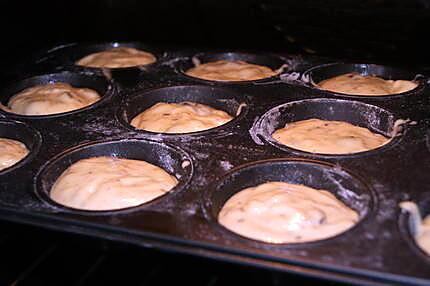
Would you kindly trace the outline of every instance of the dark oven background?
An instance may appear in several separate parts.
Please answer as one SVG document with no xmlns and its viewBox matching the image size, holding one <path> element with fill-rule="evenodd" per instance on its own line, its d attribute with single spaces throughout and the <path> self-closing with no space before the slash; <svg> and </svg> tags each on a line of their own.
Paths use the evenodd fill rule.
<svg viewBox="0 0 430 286">
<path fill-rule="evenodd" d="M 430 71 L 430 49 L 428 33 L 430 26 L 430 0 L 386 0 L 338 1 L 284 0 L 262 1 L 190 0 L 186 1 L 170 0 L 140 1 L 136 0 L 58 1 L 26 1 L 6 0 L 0 2 L 1 47 L 0 52 L 2 84 L 6 81 L 9 67 L 37 50 L 61 43 L 80 41 L 134 40 L 173 47 L 224 49 L 245 49 L 249 50 L 315 54 L 361 61 L 378 62 L 412 66 L 422 71 Z M 93 285 L 98 285 L 102 280 L 105 285 L 156 285 L 160 283 L 186 283 L 190 285 L 225 285 L 237 280 L 250 285 L 280 285 L 288 281 L 292 285 L 328 285 L 327 283 L 260 270 L 182 256 L 169 255 L 117 244 L 109 244 L 95 240 L 30 228 L 2 222 L 0 240 L 1 260 L 0 285 Z"/>
<path fill-rule="evenodd" d="M 30 52 L 36 48 L 53 45 L 60 42 L 109 40 L 138 40 L 146 42 L 171 46 L 222 48 L 232 48 L 309 53 L 354 59 L 412 65 L 426 65 L 430 60 L 428 33 L 430 26 L 430 0 L 346 0 L 342 1 L 334 0 L 319 1 L 305 0 L 298 1 L 286 0 L 237 0 L 233 1 L 219 0 L 172 0 L 142 1 L 135 0 L 57 1 L 19 1 L 5 0 L 0 3 L 0 18 L 2 30 L 2 51 Z M 14 59 L 9 54 L 4 59 Z"/>
</svg>

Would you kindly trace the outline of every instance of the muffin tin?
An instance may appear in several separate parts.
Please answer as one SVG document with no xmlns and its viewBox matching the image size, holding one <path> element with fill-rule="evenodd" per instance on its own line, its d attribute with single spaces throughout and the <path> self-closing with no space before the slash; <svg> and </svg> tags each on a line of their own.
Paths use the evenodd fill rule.
<svg viewBox="0 0 430 286">
<path fill-rule="evenodd" d="M 186 76 L 180 70 L 197 55 L 202 58 L 218 57 L 220 53 L 193 51 L 160 50 L 161 57 L 150 68 L 134 70 L 132 75 L 113 73 L 107 75 L 99 70 L 75 68 L 64 60 L 89 52 L 87 44 L 72 44 L 47 51 L 42 58 L 26 65 L 28 78 L 9 83 L 0 95 L 3 104 L 12 93 L 32 85 L 51 81 L 68 81 L 75 85 L 93 87 L 106 95 L 100 102 L 78 111 L 50 116 L 21 116 L 1 111 L 0 135 L 20 139 L 31 151 L 27 158 L 0 174 L 0 212 L 3 219 L 31 224 L 68 232 L 72 232 L 172 251 L 351 283 L 376 285 L 393 284 L 428 285 L 430 281 L 430 259 L 418 251 L 408 230 L 407 215 L 401 213 L 398 203 L 404 200 L 420 200 L 430 184 L 430 155 L 428 141 L 430 114 L 429 91 L 425 77 L 421 75 L 419 88 L 404 94 L 380 98 L 346 96 L 318 90 L 308 79 L 312 68 L 333 63 L 333 59 L 288 55 L 248 55 L 247 61 L 270 66 L 269 60 L 273 57 L 289 65 L 280 75 L 263 80 L 238 83 L 205 81 Z M 231 232 L 218 224 L 216 217 L 223 203 L 236 192 L 269 180 L 303 183 L 314 188 L 326 188 L 346 204 L 359 212 L 361 219 L 357 225 L 334 237 L 314 242 L 275 245 L 247 239 Z M 85 211 L 64 207 L 49 199 L 49 189 L 60 173 L 78 159 L 106 155 L 145 160 L 162 167 L 181 182 L 169 193 L 143 205 L 116 211 Z M 270 138 L 270 132 L 288 122 L 313 117 L 344 120 L 386 135 L 392 134 L 397 119 L 410 120 L 390 143 L 375 150 L 348 155 L 325 155 L 308 153 L 275 144 Z M 160 134 L 135 129 L 128 124 L 132 117 L 158 101 L 175 102 L 187 100 L 199 102 L 225 111 L 236 117 L 231 122 L 209 130 L 186 134 Z M 380 66 L 381 75 L 407 78 L 415 74 Z M 241 57 L 243 53 L 228 52 L 223 54 Z M 349 72 L 343 63 L 337 72 Z M 99 47 L 113 46 L 109 42 Z"/>
</svg>

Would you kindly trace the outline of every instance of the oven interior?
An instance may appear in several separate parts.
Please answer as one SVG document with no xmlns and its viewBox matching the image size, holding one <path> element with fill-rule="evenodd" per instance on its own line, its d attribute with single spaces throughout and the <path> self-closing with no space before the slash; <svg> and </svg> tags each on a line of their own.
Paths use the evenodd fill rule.
<svg viewBox="0 0 430 286">
<path fill-rule="evenodd" d="M 353 61 L 389 64 L 411 68 L 425 74 L 430 71 L 430 46 L 427 31 L 430 26 L 430 1 L 424 0 L 396 1 L 378 0 L 356 1 L 324 1 L 260 0 L 216 1 L 209 0 L 173 1 L 102 0 L 92 1 L 34 1 L 28 2 L 7 0 L 0 3 L 0 23 L 2 31 L 0 82 L 4 84 L 23 77 L 22 71 L 35 53 L 61 43 L 79 42 L 130 41 L 140 41 L 162 47 L 171 47 L 188 49 L 241 50 L 260 52 L 276 52 L 338 58 Z M 339 282 L 327 281 L 321 273 L 309 271 L 307 277 L 263 269 L 250 262 L 243 265 L 137 247 L 120 243 L 58 232 L 9 222 L 2 222 L 0 240 L 0 285 L 160 285 L 176 283 L 191 285 L 224 285 L 234 283 L 254 285 L 336 285 L 361 282 L 339 278 Z"/>
</svg>

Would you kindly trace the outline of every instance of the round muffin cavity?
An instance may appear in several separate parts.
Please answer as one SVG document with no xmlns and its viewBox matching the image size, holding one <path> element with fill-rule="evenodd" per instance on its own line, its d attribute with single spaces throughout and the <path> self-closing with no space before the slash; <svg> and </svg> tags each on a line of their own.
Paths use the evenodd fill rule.
<svg viewBox="0 0 430 286">
<path fill-rule="evenodd" d="M 334 156 L 356 154 L 378 149 L 383 146 L 396 142 L 401 138 L 398 132 L 396 122 L 399 118 L 395 117 L 393 113 L 376 106 L 356 101 L 336 99 L 328 99 L 319 98 L 294 101 L 279 105 L 266 112 L 254 125 L 250 131 L 255 141 L 260 138 L 279 149 L 289 152 L 309 152 L 312 156 L 319 155 Z"/>
<path fill-rule="evenodd" d="M 321 81 L 316 85 L 321 89 L 341 93 L 353 95 L 381 96 L 401 93 L 409 91 L 416 88 L 419 85 L 415 82 L 406 80 L 388 80 L 375 76 L 368 75 L 364 76 L 357 73 L 349 73 L 337 76 Z"/>
<path fill-rule="evenodd" d="M 127 67 L 140 66 L 150 64 L 156 62 L 156 57 L 152 54 L 148 52 L 129 47 L 119 47 L 99 52 L 93 53 L 84 57 L 76 62 L 76 65 L 88 67 L 99 68 L 123 68 Z"/>
<path fill-rule="evenodd" d="M 394 67 L 371 64 L 362 64 L 335 63 L 317 66 L 310 69 L 304 73 L 304 78 L 308 78 L 311 84 L 318 89 L 329 91 L 336 95 L 353 96 L 361 97 L 364 96 L 374 97 L 393 96 L 406 93 L 415 90 L 419 87 L 424 87 L 425 78 L 417 75 L 416 73 Z"/>
<path fill-rule="evenodd" d="M 221 231 L 227 231 L 240 235 L 236 238 L 245 243 L 254 245 L 258 242 L 285 244 L 309 242 L 331 238 L 349 230 L 359 223 L 371 211 L 375 197 L 369 188 L 360 180 L 353 176 L 346 170 L 334 165 L 322 162 L 301 160 L 272 159 L 254 162 L 240 167 L 230 172 L 220 179 L 204 193 L 204 213 L 207 219 L 222 227 Z"/>
<path fill-rule="evenodd" d="M 305 120 L 289 123 L 283 128 L 276 130 L 271 136 L 280 143 L 290 147 L 296 149 L 313 153 L 328 154 L 347 154 L 361 152 L 375 149 L 391 141 L 382 135 L 372 132 L 366 128 L 353 125 L 347 122 L 322 120 L 313 118 Z"/>
<path fill-rule="evenodd" d="M 185 73 L 190 76 L 199 78 L 207 80 L 220 81 L 241 81 L 256 80 L 271 77 L 277 75 L 277 72 L 268 67 L 260 65 L 254 64 L 239 60 L 220 60 L 216 61 L 200 64 L 195 67 L 188 69 Z"/>
<path fill-rule="evenodd" d="M 145 203 L 165 194 L 178 184 L 178 180 L 159 167 L 141 160 L 134 160 L 103 156 L 101 157 L 95 157 L 78 161 L 66 169 L 57 180 L 53 186 L 50 193 L 51 199 L 60 204 L 77 209 L 90 210 L 112 210 L 125 208 L 139 205 Z"/>
<path fill-rule="evenodd" d="M 23 165 L 37 155 L 42 140 L 39 133 L 34 129 L 21 122 L 9 120 L 0 120 L 0 174 L 10 171 Z"/>
<path fill-rule="evenodd" d="M 234 118 L 228 114 L 229 113 L 205 105 L 193 102 L 168 103 L 160 102 L 134 117 L 130 124 L 136 128 L 152 132 L 171 133 L 184 133 L 195 132 L 210 129 L 225 124 Z"/>
<path fill-rule="evenodd" d="M 11 139 L 5 138 L 0 138 L 0 171 L 4 169 L 8 168 L 14 165 L 28 155 L 29 151 L 26 146 L 26 145 L 19 141 Z"/>
<path fill-rule="evenodd" d="M 420 210 L 416 203 L 408 201 L 400 202 L 401 209 L 405 211 L 409 214 L 409 231 L 415 240 L 416 245 L 425 253 L 430 256 L 430 215 L 428 215 L 423 218 L 420 212 Z"/>
<path fill-rule="evenodd" d="M 12 96 L 8 101 L 7 106 L 3 107 L 7 112 L 23 115 L 47 115 L 67 112 L 83 108 L 92 104 L 100 100 L 101 98 L 97 91 L 87 88 L 76 88 L 67 83 L 57 82 L 47 84 L 39 85 L 27 88 Z"/>
<path fill-rule="evenodd" d="M 98 214 L 111 211 L 133 211 L 137 206 L 145 208 L 166 200 L 184 187 L 189 181 L 192 175 L 193 167 L 192 161 L 189 155 L 180 149 L 167 144 L 148 140 L 125 139 L 119 140 L 95 142 L 77 146 L 58 155 L 46 164 L 36 177 L 36 193 L 40 199 L 66 212 L 77 212 L 85 215 Z M 184 161 L 189 162 L 185 167 Z"/>
<path fill-rule="evenodd" d="M 359 218 L 358 213 L 348 207 L 329 192 L 324 190 L 318 190 L 302 185 L 291 184 L 284 182 L 269 182 L 245 189 L 237 193 L 226 202 L 219 214 L 219 223 L 228 229 L 243 236 L 253 239 L 271 243 L 289 243 L 313 241 L 334 236 L 350 228 L 358 222 Z"/>
<path fill-rule="evenodd" d="M 225 134 L 227 128 L 238 122 L 246 113 L 248 109 L 248 101 L 246 97 L 230 90 L 223 88 L 199 85 L 184 85 L 159 88 L 148 91 L 140 92 L 123 100 L 117 114 L 119 121 L 125 126 L 134 131 L 151 134 L 157 133 L 167 137 L 178 136 L 185 136 L 191 139 L 195 134 L 195 138 L 203 134 L 218 135 Z"/>
</svg>

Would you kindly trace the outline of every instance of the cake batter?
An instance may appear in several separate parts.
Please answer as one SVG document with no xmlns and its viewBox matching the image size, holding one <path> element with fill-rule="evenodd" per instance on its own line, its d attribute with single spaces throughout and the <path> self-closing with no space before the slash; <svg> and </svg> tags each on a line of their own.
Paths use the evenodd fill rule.
<svg viewBox="0 0 430 286">
<path fill-rule="evenodd" d="M 125 47 L 119 47 L 108 50 L 91 54 L 84 57 L 76 62 L 76 65 L 89 67 L 100 68 L 123 68 L 127 67 L 140 66 L 150 64 L 156 62 L 156 58 L 153 54 L 133 48 Z"/>
<path fill-rule="evenodd" d="M 103 157 L 95 157 L 78 161 L 65 170 L 57 180 L 51 189 L 50 196 L 53 200 L 60 204 L 77 209 L 90 210 L 112 210 L 125 208 L 139 205 L 145 203 L 165 194 L 175 187 L 178 183 L 177 179 L 169 174 L 161 168 L 141 160 L 122 159 L 114 157 Z"/>
<path fill-rule="evenodd" d="M 401 208 L 409 213 L 412 218 L 413 226 L 412 233 L 418 246 L 428 255 L 430 255 L 430 215 L 427 215 L 423 220 L 418 207 L 415 203 L 411 202 L 401 202 L 400 205 Z"/>
<path fill-rule="evenodd" d="M 353 125 L 347 122 L 339 121 L 331 121 L 316 119 L 310 119 L 289 123 L 287 123 L 285 127 L 277 130 L 272 134 L 273 138 L 280 143 L 289 147 L 296 149 L 313 153 L 330 154 L 346 154 L 360 152 L 375 149 L 389 142 L 389 139 L 379 134 L 374 133 L 367 129 Z"/>
<path fill-rule="evenodd" d="M 86 88 L 76 88 L 66 83 L 53 83 L 51 84 L 39 85 L 25 89 L 22 91 L 14 95 L 9 101 L 5 109 L 6 111 L 23 115 L 47 115 L 73 111 L 90 105 L 100 100 L 101 96 L 94 90 Z"/>
<path fill-rule="evenodd" d="M 169 103 L 159 102 L 132 119 L 131 125 L 137 128 L 153 132 L 166 133 L 184 133 L 195 132 L 210 129 L 225 124 L 234 118 L 227 113 L 202 104 L 191 102 Z"/>
<path fill-rule="evenodd" d="M 358 213 L 349 208 L 328 191 L 314 189 L 303 185 L 299 185 L 282 182 L 269 182 L 245 189 L 235 194 L 228 200 L 220 211 L 218 219 L 220 224 L 232 231 L 248 238 L 271 243 L 290 243 L 314 241 L 331 237 L 343 232 L 355 225 L 359 219 Z"/>
<path fill-rule="evenodd" d="M 0 171 L 14 165 L 20 161 L 25 157 L 26 157 L 29 151 L 25 145 L 19 141 L 6 138 L 0 138 Z"/>
<path fill-rule="evenodd" d="M 197 66 L 186 71 L 187 75 L 207 80 L 220 81 L 241 81 L 256 80 L 274 76 L 278 73 L 268 67 L 254 64 L 248 63 L 244 61 L 234 61 L 220 60 L 218 61 L 210 62 L 198 65 Z"/>
<path fill-rule="evenodd" d="M 387 80 L 374 76 L 363 76 L 357 73 L 347 73 L 320 82 L 317 86 L 321 89 L 335 92 L 353 95 L 381 96 L 401 93 L 412 90 L 418 86 L 416 82 L 405 80 Z"/>
</svg>

